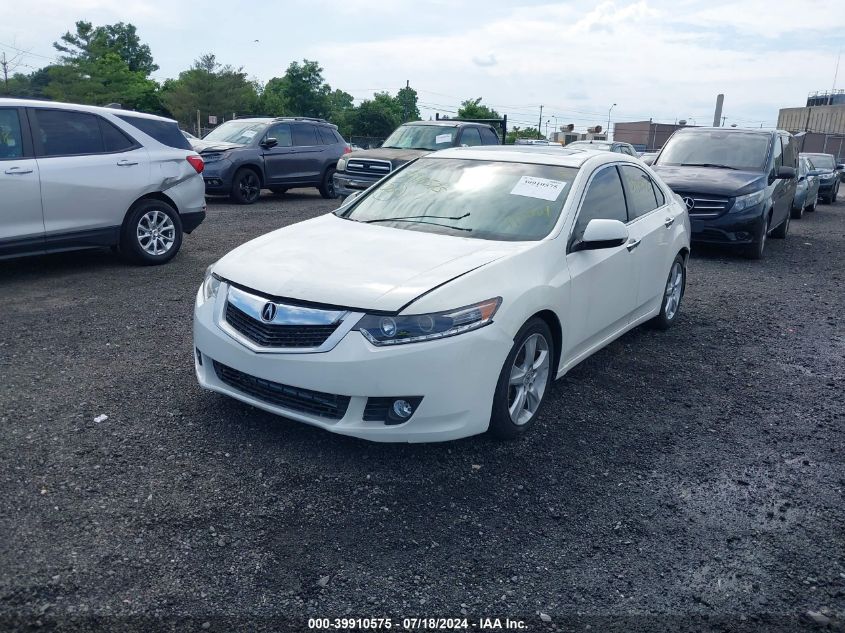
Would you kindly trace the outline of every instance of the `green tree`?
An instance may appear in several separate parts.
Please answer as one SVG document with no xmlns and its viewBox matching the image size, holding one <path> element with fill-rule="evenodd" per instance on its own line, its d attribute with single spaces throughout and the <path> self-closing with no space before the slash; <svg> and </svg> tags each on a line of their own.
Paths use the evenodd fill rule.
<svg viewBox="0 0 845 633">
<path fill-rule="evenodd" d="M 141 72 L 146 77 L 159 68 L 154 62 L 149 46 L 141 43 L 134 25 L 121 22 L 114 24 L 94 27 L 91 22 L 77 21 L 75 33 L 67 32 L 61 37 L 61 41 L 53 44 L 55 49 L 64 54 L 61 59 L 65 64 L 72 65 L 82 62 L 92 62 L 109 53 L 117 54 L 126 64 L 131 72 Z"/>
<path fill-rule="evenodd" d="M 329 109 L 329 120 L 336 125 L 337 125 L 342 135 L 351 135 L 352 117 L 355 111 L 354 100 L 352 95 L 341 90 L 336 89 L 328 95 Z"/>
<path fill-rule="evenodd" d="M 466 100 L 462 102 L 457 114 L 457 118 L 478 119 L 497 119 L 501 118 L 498 112 L 481 103 L 482 99 L 480 96 L 479 98 Z"/>
<path fill-rule="evenodd" d="M 15 73 L 9 80 L 4 91 L 5 95 L 13 97 L 26 98 L 43 98 L 46 96 L 44 91 L 50 80 L 50 70 L 53 66 L 48 66 L 43 68 L 36 70 L 29 74 Z"/>
<path fill-rule="evenodd" d="M 417 92 L 408 85 L 398 91 L 396 99 L 401 108 L 402 114 L 402 122 L 415 121 L 420 119 L 420 114 L 417 103 Z"/>
<path fill-rule="evenodd" d="M 278 115 L 306 116 L 322 118 L 327 118 L 331 115 L 330 104 L 331 87 L 323 80 L 322 70 L 318 62 L 305 59 L 300 63 L 295 61 L 290 64 L 282 78 L 272 78 L 265 87 L 262 104 L 269 114 Z"/>
<path fill-rule="evenodd" d="M 165 81 L 162 90 L 162 100 L 172 116 L 185 125 L 195 123 L 198 109 L 205 121 L 208 115 L 229 118 L 233 114 L 254 114 L 259 102 L 258 86 L 254 81 L 250 80 L 242 69 L 219 64 L 213 54 L 206 54 L 195 61 L 191 68 L 180 73 L 178 78 Z"/>
<path fill-rule="evenodd" d="M 514 126 L 509 129 L 506 139 L 506 144 L 514 144 L 517 139 L 545 139 L 546 137 L 539 133 L 538 129 L 533 127 L 521 128 L 518 126 Z"/>
<path fill-rule="evenodd" d="M 53 66 L 48 69 L 49 82 L 43 89 L 43 95 L 56 100 L 87 104 L 102 105 L 112 102 L 118 102 L 126 108 L 156 112 L 162 109 L 157 95 L 158 85 L 147 77 L 143 71 L 132 71 L 124 60 L 116 53 L 109 52 L 92 60 L 81 58 L 71 63 Z"/>
<path fill-rule="evenodd" d="M 355 110 L 352 116 L 351 127 L 355 135 L 383 138 L 387 136 L 402 122 L 402 108 L 396 99 L 386 92 L 375 93 L 373 100 L 364 100 Z"/>
</svg>

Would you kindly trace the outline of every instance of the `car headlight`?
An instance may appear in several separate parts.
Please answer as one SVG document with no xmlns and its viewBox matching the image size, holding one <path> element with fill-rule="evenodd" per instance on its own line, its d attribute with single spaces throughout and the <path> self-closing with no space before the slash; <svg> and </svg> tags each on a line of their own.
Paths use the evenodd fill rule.
<svg viewBox="0 0 845 633">
<path fill-rule="evenodd" d="M 829 180 L 833 178 L 836 174 L 834 173 L 825 173 L 820 175 L 823 180 Z"/>
<path fill-rule="evenodd" d="M 741 211 L 745 209 L 750 208 L 762 202 L 765 197 L 765 190 L 762 190 L 746 195 L 736 197 L 731 211 Z"/>
<path fill-rule="evenodd" d="M 213 270 L 214 264 L 211 264 L 206 270 L 201 289 L 202 289 L 202 296 L 205 302 L 216 297 L 221 283 L 220 278 L 213 274 Z"/>
<path fill-rule="evenodd" d="M 205 163 L 211 163 L 219 161 L 229 156 L 229 152 L 210 152 L 201 154 L 202 157 Z"/>
<path fill-rule="evenodd" d="M 345 158 L 340 158 L 337 163 L 336 170 L 339 171 L 345 171 L 346 169 L 347 163 L 347 159 Z"/>
<path fill-rule="evenodd" d="M 365 315 L 355 327 L 374 345 L 383 346 L 425 341 L 452 336 L 480 328 L 490 323 L 502 301 L 501 296 L 475 304 L 448 311 L 415 315 L 399 316 Z"/>
</svg>

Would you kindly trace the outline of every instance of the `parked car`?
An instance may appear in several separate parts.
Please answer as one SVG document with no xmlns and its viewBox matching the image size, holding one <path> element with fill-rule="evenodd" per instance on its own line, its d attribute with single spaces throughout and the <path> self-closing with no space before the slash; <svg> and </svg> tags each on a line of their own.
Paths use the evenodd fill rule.
<svg viewBox="0 0 845 633">
<path fill-rule="evenodd" d="M 584 140 L 580 141 L 574 141 L 566 145 L 567 148 L 574 148 L 591 149 L 601 151 L 609 151 L 624 154 L 635 157 L 639 157 L 639 154 L 631 144 L 623 142 L 615 141 L 589 140 Z"/>
<path fill-rule="evenodd" d="M 200 139 L 192 134 L 184 130 L 181 130 L 182 133 L 189 142 L 189 143 L 193 144 L 193 142 L 200 141 Z"/>
<path fill-rule="evenodd" d="M 538 152 L 475 147 L 451 149 L 422 158 L 395 171 L 365 192 L 354 192 L 336 212 L 280 229 L 240 246 L 210 266 L 196 296 L 194 319 L 195 369 L 200 385 L 274 413 L 339 433 L 380 441 L 424 442 L 454 439 L 488 431 L 505 439 L 523 434 L 536 420 L 552 381 L 629 329 L 648 321 L 663 329 L 676 323 L 684 290 L 690 230 L 686 208 L 660 179 L 633 157 L 607 152 Z"/>
<path fill-rule="evenodd" d="M 191 233 L 205 218 L 202 158 L 193 151 L 174 120 L 118 109 L 29 100 L 0 98 L 0 258 L 67 250 L 115 246 L 128 259 L 141 264 L 162 264 L 173 258 L 180 248 L 184 233 Z"/>
<path fill-rule="evenodd" d="M 685 202 L 692 222 L 692 240 L 698 242 L 741 247 L 748 258 L 757 259 L 763 257 L 767 236 L 785 238 L 788 231 L 792 205 L 797 185 L 798 152 L 794 136 L 781 130 L 697 127 L 680 129 L 672 135 L 651 166 Z"/>
<path fill-rule="evenodd" d="M 810 159 L 814 167 L 813 174 L 819 177 L 819 198 L 830 205 L 835 202 L 837 198 L 840 185 L 839 168 L 836 163 L 833 155 L 821 153 L 802 153 L 801 156 Z"/>
<path fill-rule="evenodd" d="M 380 148 L 358 151 L 352 156 L 338 162 L 334 179 L 336 192 L 341 196 L 346 197 L 358 191 L 365 190 L 380 179 L 406 163 L 419 157 L 437 150 L 462 146 L 498 145 L 501 141 L 494 128 L 486 124 L 449 120 L 419 121 L 404 124 L 397 128 L 384 142 Z"/>
<path fill-rule="evenodd" d="M 802 218 L 805 210 L 812 212 L 815 211 L 818 199 L 819 189 L 819 178 L 814 172 L 814 166 L 810 160 L 803 154 L 799 154 L 798 183 L 797 181 L 796 191 L 792 206 L 792 218 L 797 219 Z"/>
<path fill-rule="evenodd" d="M 654 161 L 658 154 L 658 151 L 648 151 L 646 152 L 642 152 L 639 156 L 640 160 L 647 165 L 652 165 Z"/>
<path fill-rule="evenodd" d="M 262 189 L 268 189 L 277 194 L 282 194 L 292 187 L 316 187 L 324 198 L 336 198 L 333 177 L 339 159 L 351 150 L 334 125 L 322 119 L 299 117 L 229 119 L 214 129 L 194 145 L 206 162 L 205 179 L 206 193 L 213 195 L 229 195 L 235 203 L 251 205 L 259 199 Z"/>
</svg>

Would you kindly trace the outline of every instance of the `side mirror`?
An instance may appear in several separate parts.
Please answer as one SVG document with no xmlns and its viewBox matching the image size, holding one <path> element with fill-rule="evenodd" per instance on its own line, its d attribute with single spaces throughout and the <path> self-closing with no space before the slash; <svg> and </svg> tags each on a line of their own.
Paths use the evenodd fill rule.
<svg viewBox="0 0 845 633">
<path fill-rule="evenodd" d="M 592 250 L 617 247 L 625 243 L 628 238 L 628 233 L 626 225 L 619 220 L 603 219 L 592 219 L 588 224 L 580 241 L 576 243 L 574 250 Z"/>
<path fill-rule="evenodd" d="M 839 164 L 836 166 L 836 170 L 839 171 L 845 171 L 845 164 Z"/>
<path fill-rule="evenodd" d="M 277 139 L 272 137 L 269 137 L 265 139 L 264 140 L 261 144 L 265 149 L 269 149 L 275 147 L 278 143 Z"/>
<path fill-rule="evenodd" d="M 776 179 L 790 179 L 795 178 L 796 174 L 795 168 L 787 166 L 782 166 L 777 169 L 776 175 Z"/>
</svg>

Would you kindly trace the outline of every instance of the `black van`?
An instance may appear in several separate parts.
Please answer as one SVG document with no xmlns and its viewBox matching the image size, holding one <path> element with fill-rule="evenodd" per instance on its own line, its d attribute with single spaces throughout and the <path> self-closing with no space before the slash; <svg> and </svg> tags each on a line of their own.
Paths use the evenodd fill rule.
<svg viewBox="0 0 845 633">
<path fill-rule="evenodd" d="M 767 236 L 786 238 L 797 184 L 798 148 L 794 136 L 782 130 L 728 128 L 695 128 L 677 130 L 660 151 L 652 167 L 684 201 L 691 219 L 692 240 L 696 242 L 740 246 L 750 259 L 762 258 Z"/>
</svg>

